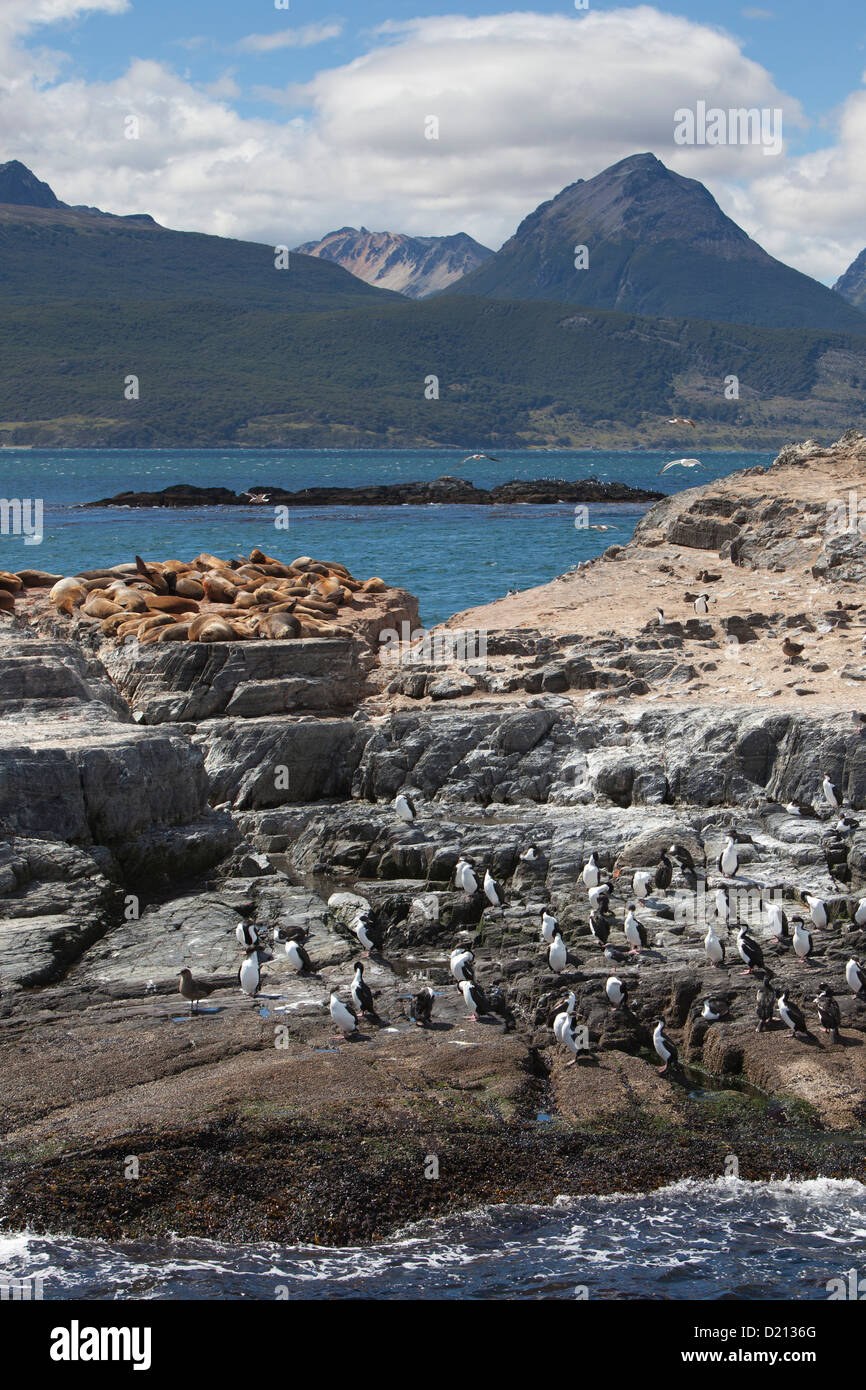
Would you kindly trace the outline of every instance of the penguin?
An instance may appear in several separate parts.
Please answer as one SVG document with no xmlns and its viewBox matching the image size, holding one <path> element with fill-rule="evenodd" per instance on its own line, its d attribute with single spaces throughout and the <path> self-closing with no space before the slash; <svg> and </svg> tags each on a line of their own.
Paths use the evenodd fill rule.
<svg viewBox="0 0 866 1390">
<path fill-rule="evenodd" d="M 629 904 L 624 921 L 624 934 L 632 949 L 632 954 L 638 953 L 647 946 L 647 936 L 645 928 L 635 915 L 634 904 Z"/>
<path fill-rule="evenodd" d="M 787 988 L 779 996 L 777 1000 L 777 1009 L 782 1022 L 789 1028 L 791 1037 L 795 1037 L 797 1033 L 809 1035 L 805 1017 L 799 1007 L 790 998 Z"/>
<path fill-rule="evenodd" d="M 503 907 L 504 903 L 504 894 L 500 884 L 490 873 L 489 868 L 485 872 L 483 888 L 485 895 L 493 908 Z"/>
<path fill-rule="evenodd" d="M 339 1030 L 339 1034 L 345 1037 L 350 1035 L 357 1030 L 357 1016 L 352 1008 L 342 1003 L 337 994 L 332 991 L 329 1002 L 329 1009 L 332 1020 Z"/>
<path fill-rule="evenodd" d="M 550 943 L 553 939 L 554 931 L 558 929 L 558 919 L 554 916 L 544 907 L 541 911 L 541 933 L 543 942 Z"/>
<path fill-rule="evenodd" d="M 610 932 L 610 925 L 605 913 L 600 909 L 594 909 L 589 916 L 589 928 L 594 938 L 603 946 L 607 944 Z"/>
<path fill-rule="evenodd" d="M 722 1019 L 725 1015 L 727 1011 L 725 1004 L 722 1000 L 708 998 L 704 1001 L 700 1017 L 709 1023 L 713 1023 Z"/>
<path fill-rule="evenodd" d="M 801 963 L 805 963 L 807 959 L 813 952 L 813 937 L 806 929 L 804 921 L 800 916 L 792 919 L 793 933 L 792 943 L 794 952 Z"/>
<path fill-rule="evenodd" d="M 840 1043 L 839 1029 L 841 1020 L 839 1006 L 832 988 L 828 983 L 822 982 L 819 988 L 819 993 L 814 999 L 822 1029 L 826 1033 L 830 1034 L 830 1040 L 833 1045 Z"/>
<path fill-rule="evenodd" d="M 600 882 L 600 871 L 598 866 L 595 852 L 593 852 L 583 867 L 581 878 L 587 889 L 594 887 Z"/>
<path fill-rule="evenodd" d="M 644 901 L 651 886 L 654 880 L 654 871 L 637 870 L 633 876 L 633 894 L 638 901 Z"/>
<path fill-rule="evenodd" d="M 827 774 L 825 774 L 822 783 L 822 789 L 824 797 L 827 802 L 832 808 L 837 809 L 841 808 L 843 799 L 840 791 L 837 785 L 833 783 Z"/>
<path fill-rule="evenodd" d="M 261 980 L 258 953 L 256 946 L 247 950 L 244 961 L 238 970 L 238 981 L 242 990 L 251 997 L 255 997 L 261 987 Z"/>
<path fill-rule="evenodd" d="M 381 1022 L 376 1010 L 372 991 L 363 979 L 363 963 L 359 960 L 354 963 L 355 972 L 350 989 L 352 999 L 358 1014 L 365 1014 L 377 1023 Z"/>
<path fill-rule="evenodd" d="M 811 918 L 815 927 L 821 930 L 827 927 L 829 918 L 826 903 L 810 894 L 806 893 L 803 897 L 809 908 Z"/>
<path fill-rule="evenodd" d="M 258 929 L 253 923 L 242 922 L 237 925 L 235 930 L 235 934 L 239 945 L 245 950 L 258 946 L 259 942 L 259 934 Z"/>
<path fill-rule="evenodd" d="M 711 923 L 704 940 L 706 958 L 712 967 L 717 968 L 724 964 L 725 957 L 725 945 L 715 934 Z"/>
<path fill-rule="evenodd" d="M 412 823 L 416 818 L 417 813 L 415 805 L 410 797 L 404 793 L 400 793 L 394 798 L 393 807 L 399 819 L 404 822 L 408 823 Z"/>
<path fill-rule="evenodd" d="M 479 1016 L 489 1014 L 489 1005 L 484 992 L 478 984 L 471 980 L 464 980 L 459 986 L 467 1008 L 473 1010 L 467 1017 L 467 1021 L 477 1021 Z"/>
<path fill-rule="evenodd" d="M 465 980 L 474 980 L 473 965 L 475 957 L 472 951 L 466 948 L 456 947 L 450 954 L 450 967 L 451 973 L 457 983 L 462 984 Z"/>
<path fill-rule="evenodd" d="M 656 1023 L 653 1034 L 653 1045 L 657 1054 L 664 1064 L 659 1070 L 659 1075 L 665 1075 L 671 1065 L 676 1067 L 678 1063 L 678 1051 L 675 1045 L 664 1031 L 664 1020 L 659 1018 Z"/>
<path fill-rule="evenodd" d="M 553 1030 L 554 1036 L 557 1042 L 562 1042 L 562 1030 L 566 1028 L 570 1030 L 574 1011 L 576 1003 L 576 996 L 571 990 L 565 1003 L 564 1009 L 556 1014 L 553 1023 Z"/>
<path fill-rule="evenodd" d="M 656 616 L 657 626 L 661 627 L 665 627 L 665 616 L 663 611 L 660 607 L 656 607 Z"/>
<path fill-rule="evenodd" d="M 654 885 L 659 891 L 666 892 L 671 885 L 673 873 L 673 866 L 671 861 L 666 853 L 662 851 L 655 873 L 654 880 Z"/>
<path fill-rule="evenodd" d="M 757 968 L 763 968 L 764 961 L 763 953 L 758 943 L 748 933 L 744 924 L 739 930 L 736 942 L 738 951 L 741 958 L 748 968 L 742 973 L 752 975 Z"/>
<path fill-rule="evenodd" d="M 605 990 L 611 1009 L 626 1007 L 628 996 L 628 988 L 617 975 L 611 975 L 606 979 Z"/>
<path fill-rule="evenodd" d="M 694 600 L 694 610 L 697 616 L 704 616 L 708 614 L 709 602 L 709 595 L 703 593 Z"/>
<path fill-rule="evenodd" d="M 550 969 L 556 973 L 563 971 L 567 965 L 568 955 L 566 946 L 558 926 L 554 931 L 553 938 L 548 949 L 548 962 Z"/>
<path fill-rule="evenodd" d="M 852 920 L 856 927 L 861 927 L 866 926 L 866 897 L 860 899 L 852 914 Z"/>
<path fill-rule="evenodd" d="M 309 973 L 314 973 L 310 959 L 301 941 L 293 938 L 286 942 L 284 949 L 290 965 L 296 974 Z"/>
<path fill-rule="evenodd" d="M 773 972 L 768 968 L 758 974 L 763 977 L 756 993 L 756 1010 L 758 1021 L 756 1032 L 761 1033 L 773 1020 L 776 1002 L 776 994 L 772 984 Z"/>
<path fill-rule="evenodd" d="M 409 1010 L 409 1015 L 418 1027 L 427 1027 L 431 1024 L 434 999 L 434 992 L 430 986 L 424 986 L 420 992 L 412 997 Z"/>
<path fill-rule="evenodd" d="M 739 866 L 739 859 L 736 848 L 736 841 L 733 836 L 729 836 L 717 861 L 719 872 L 726 877 L 731 878 L 736 876 Z"/>
<path fill-rule="evenodd" d="M 858 960 L 853 957 L 847 961 L 845 970 L 846 982 L 852 993 L 860 999 L 866 999 L 866 971 Z"/>
<path fill-rule="evenodd" d="M 788 940 L 788 919 L 780 904 L 772 902 L 768 906 L 768 927 L 777 941 Z"/>
<path fill-rule="evenodd" d="M 381 937 L 379 932 L 375 930 L 372 911 L 368 909 L 358 914 L 354 920 L 352 928 L 359 942 L 364 949 L 364 955 L 368 957 L 373 950 L 379 950 L 381 946 Z"/>
</svg>

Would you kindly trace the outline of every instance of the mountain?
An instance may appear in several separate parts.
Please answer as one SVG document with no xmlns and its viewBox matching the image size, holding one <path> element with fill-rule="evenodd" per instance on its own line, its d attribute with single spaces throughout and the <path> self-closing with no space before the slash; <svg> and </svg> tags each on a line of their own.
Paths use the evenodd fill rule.
<svg viewBox="0 0 866 1390">
<path fill-rule="evenodd" d="M 274 269 L 274 247 L 168 230 L 142 217 L 122 218 L 86 208 L 0 204 L 0 443 L 51 446 L 457 446 L 465 448 L 610 446 L 670 448 L 682 453 L 709 447 L 777 446 L 793 435 L 837 434 L 861 416 L 866 384 L 866 336 L 648 317 L 550 302 L 518 302 L 443 293 L 419 302 L 369 284 L 327 260 L 292 251 L 287 271 Z M 49 193 L 27 170 L 12 170 L 6 190 L 45 202 Z M 689 415 L 699 423 L 684 445 L 681 427 L 666 422 L 675 415 Z M 740 399 L 727 400 L 722 387 L 729 373 L 740 378 Z M 130 373 L 140 379 L 140 398 L 127 401 L 123 388 Z M 860 315 L 837 296 L 834 301 L 859 324 Z"/>
<path fill-rule="evenodd" d="M 640 314 L 828 331 L 866 332 L 866 319 L 828 288 L 771 257 L 721 210 L 704 185 L 670 170 L 652 154 L 639 154 L 621 161 L 594 177 L 571 185 L 530 214 L 498 252 L 446 292 L 450 294 L 480 295 L 491 298 L 552 300 Z M 588 248 L 588 269 L 575 268 L 575 247 Z"/>
<path fill-rule="evenodd" d="M 833 290 L 854 306 L 861 310 L 866 309 L 866 249 L 864 249 L 833 286 Z"/>
<path fill-rule="evenodd" d="M 399 233 L 371 232 L 364 228 L 344 227 L 315 242 L 307 242 L 297 248 L 299 252 L 334 262 L 368 283 L 401 293 L 410 298 L 422 299 L 447 287 L 483 263 L 493 252 L 464 233 L 441 237 L 415 237 Z"/>
<path fill-rule="evenodd" d="M 65 301 L 108 303 L 177 300 L 228 301 L 286 310 L 323 310 L 368 299 L 390 301 L 391 294 L 367 285 L 338 266 L 308 256 L 291 253 L 287 269 L 275 269 L 275 247 L 162 227 L 146 214 L 118 216 L 92 208 L 72 207 L 58 201 L 50 188 L 17 160 L 0 167 L 0 309 L 13 303 L 50 304 Z"/>
</svg>

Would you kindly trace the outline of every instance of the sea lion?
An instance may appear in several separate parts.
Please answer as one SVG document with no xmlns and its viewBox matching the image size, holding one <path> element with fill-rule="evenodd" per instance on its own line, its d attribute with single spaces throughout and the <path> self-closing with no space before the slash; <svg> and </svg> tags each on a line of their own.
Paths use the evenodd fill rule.
<svg viewBox="0 0 866 1390">
<path fill-rule="evenodd" d="M 182 575 L 176 580 L 175 593 L 179 596 L 198 600 L 203 599 L 205 595 L 204 586 L 199 580 L 187 575 Z"/>
<path fill-rule="evenodd" d="M 185 612 L 194 614 L 198 612 L 198 602 L 194 599 L 171 594 L 147 595 L 146 600 L 148 609 L 173 613 Z"/>
<path fill-rule="evenodd" d="M 260 635 L 273 640 L 283 640 L 298 637 L 301 632 L 302 625 L 294 615 L 285 611 L 272 610 L 259 619 L 258 630 Z"/>
<path fill-rule="evenodd" d="M 256 594 L 247 590 L 242 590 L 238 592 L 234 601 L 234 607 L 244 609 L 255 608 L 257 604 Z"/>
<path fill-rule="evenodd" d="M 6 589 L 0 589 L 0 612 L 14 612 L 15 606 L 15 595 Z"/>
<path fill-rule="evenodd" d="M 42 571 L 25 569 L 17 573 L 25 588 L 35 588 L 50 587 L 61 580 L 63 576 Z"/>
<path fill-rule="evenodd" d="M 234 630 L 230 624 L 222 618 L 211 615 L 198 615 L 204 619 L 201 626 L 197 626 L 197 620 L 193 620 L 189 627 L 188 634 L 189 640 L 206 643 L 237 640 Z"/>
<path fill-rule="evenodd" d="M 103 619 L 118 613 L 126 612 L 120 606 L 113 602 L 104 594 L 97 592 L 90 595 L 80 611 L 87 616 L 96 619 Z"/>
<path fill-rule="evenodd" d="M 221 575 L 212 570 L 205 573 L 202 581 L 206 598 L 211 601 L 216 602 L 233 603 L 238 591 L 238 586 L 234 583 L 229 581 Z"/>
<path fill-rule="evenodd" d="M 0 588 L 11 593 L 16 593 L 23 589 L 23 584 L 19 576 L 14 573 L 0 571 Z"/>
<path fill-rule="evenodd" d="M 140 589 L 123 585 L 116 589 L 110 589 L 106 591 L 113 601 L 129 612 L 145 612 L 147 608 L 145 593 Z"/>
<path fill-rule="evenodd" d="M 142 641 L 154 640 L 159 643 L 177 641 L 184 641 L 188 639 L 189 623 L 176 622 L 157 628 L 151 629 Z"/>
<path fill-rule="evenodd" d="M 49 602 L 59 610 L 71 616 L 75 606 L 80 606 L 86 598 L 86 591 L 76 579 L 64 578 L 53 586 L 49 594 Z"/>
<path fill-rule="evenodd" d="M 361 587 L 364 592 L 382 592 L 387 590 L 388 586 L 380 577 L 373 577 L 363 582 Z"/>
</svg>

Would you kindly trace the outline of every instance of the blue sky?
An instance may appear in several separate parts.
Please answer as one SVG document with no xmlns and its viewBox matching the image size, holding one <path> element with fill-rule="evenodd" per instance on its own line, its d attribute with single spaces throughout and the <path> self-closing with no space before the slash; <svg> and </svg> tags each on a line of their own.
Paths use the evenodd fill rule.
<svg viewBox="0 0 866 1390">
<path fill-rule="evenodd" d="M 417 0 L 291 0 L 288 11 L 258 0 L 0 0 L 0 158 L 20 158 L 51 183 L 61 198 L 122 212 L 149 211 L 166 225 L 294 245 L 346 224 L 423 234 L 465 231 L 496 248 L 538 203 L 629 154 L 649 149 L 679 172 L 704 181 L 726 211 L 773 254 L 830 283 L 866 244 L 866 8 L 852 0 L 766 0 L 754 5 L 703 0 L 631 5 L 598 0 L 578 12 L 572 0 L 536 0 L 517 9 L 497 0 L 432 7 Z M 779 158 L 753 148 L 677 148 L 673 139 L 674 110 L 697 103 L 783 110 L 785 140 Z M 442 139 L 424 143 L 422 121 L 430 111 L 442 115 Z M 135 143 L 123 138 L 124 121 L 134 112 L 141 128 Z"/>
<path fill-rule="evenodd" d="M 252 95 L 256 87 L 283 87 L 289 82 L 306 82 L 322 66 L 346 63 L 366 50 L 377 27 L 393 20 L 447 13 L 477 16 L 518 8 L 556 16 L 575 12 L 567 0 L 511 7 L 496 0 L 438 6 L 410 0 L 364 0 L 359 3 L 318 4 L 308 0 L 290 0 L 290 10 L 276 10 L 272 3 L 240 4 L 235 0 L 130 0 L 130 10 L 121 16 L 93 14 L 74 22 L 46 26 L 31 40 L 69 50 L 75 70 L 90 80 L 111 81 L 123 72 L 131 57 L 155 58 L 203 83 L 213 83 L 228 67 L 234 70 L 243 94 L 234 104 L 248 115 L 268 109 Z M 861 0 L 782 0 L 752 5 L 712 0 L 693 0 L 663 5 L 665 11 L 727 30 L 742 40 L 744 52 L 768 69 L 781 87 L 794 93 L 816 125 L 797 141 L 798 148 L 811 149 L 826 144 L 831 137 L 823 118 L 830 114 L 842 94 L 859 85 L 866 65 L 866 8 Z M 275 35 L 312 24 L 341 26 L 342 34 L 318 45 L 257 53 L 238 52 L 235 45 L 250 34 Z M 621 7 L 617 4 L 591 0 L 591 9 L 606 12 Z"/>
</svg>

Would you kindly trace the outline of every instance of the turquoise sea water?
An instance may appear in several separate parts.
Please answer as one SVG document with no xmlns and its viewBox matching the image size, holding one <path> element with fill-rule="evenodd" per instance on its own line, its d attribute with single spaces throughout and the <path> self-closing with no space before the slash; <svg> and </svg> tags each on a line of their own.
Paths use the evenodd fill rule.
<svg viewBox="0 0 866 1390">
<path fill-rule="evenodd" d="M 462 450 L 28 450 L 4 449 L 0 451 L 0 498 L 43 498 L 44 538 L 39 546 L 24 545 L 21 537 L 0 535 L 0 569 L 38 568 L 65 573 L 131 560 L 136 552 L 148 558 L 191 558 L 204 549 L 229 558 L 257 546 L 284 559 L 303 554 L 340 561 L 361 579 L 375 574 L 418 595 L 422 621 L 429 625 L 461 610 L 546 581 L 613 544 L 628 540 L 644 505 L 592 505 L 589 520 L 617 525 L 618 531 L 575 530 L 572 505 L 494 507 L 456 506 L 353 507 L 292 509 L 289 532 L 274 530 L 272 512 L 260 507 L 239 508 L 80 510 L 81 503 L 127 490 L 154 491 L 178 482 L 231 487 L 235 490 L 405 482 L 455 474 L 486 488 L 514 478 L 598 478 L 671 493 L 772 459 L 770 452 L 697 452 L 708 470 L 675 470 L 658 478 L 661 465 L 678 454 L 636 451 L 503 451 L 499 463 L 462 464 Z M 695 444 L 686 440 L 681 453 L 694 454 Z"/>
</svg>

